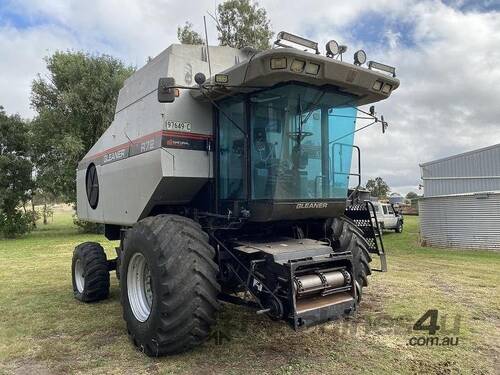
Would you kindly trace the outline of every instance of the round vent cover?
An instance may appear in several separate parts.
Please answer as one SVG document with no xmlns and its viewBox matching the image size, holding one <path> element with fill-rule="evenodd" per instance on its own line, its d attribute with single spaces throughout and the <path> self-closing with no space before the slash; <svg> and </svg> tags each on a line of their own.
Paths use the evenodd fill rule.
<svg viewBox="0 0 500 375">
<path fill-rule="evenodd" d="M 97 173 L 97 169 L 93 163 L 88 166 L 86 174 L 86 191 L 89 204 L 93 210 L 97 207 L 99 198 L 99 185 Z"/>
</svg>

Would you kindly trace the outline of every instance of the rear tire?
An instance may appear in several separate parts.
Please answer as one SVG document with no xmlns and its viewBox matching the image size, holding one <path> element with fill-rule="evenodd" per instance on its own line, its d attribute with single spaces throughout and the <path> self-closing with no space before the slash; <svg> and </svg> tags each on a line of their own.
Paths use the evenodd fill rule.
<svg viewBox="0 0 500 375">
<path fill-rule="evenodd" d="M 218 267 L 214 261 L 215 251 L 208 241 L 208 236 L 196 222 L 184 217 L 173 215 L 160 215 L 143 219 L 126 232 L 123 247 L 123 257 L 120 263 L 121 302 L 129 336 L 135 345 L 149 356 L 158 356 L 183 352 L 201 344 L 209 336 L 210 328 L 215 322 L 215 317 L 219 307 L 217 296 L 221 288 L 217 281 Z"/>
<path fill-rule="evenodd" d="M 99 243 L 91 242 L 85 242 L 76 247 L 73 254 L 72 265 L 72 280 L 74 295 L 76 299 L 85 302 L 92 302 L 102 300 L 107 298 L 109 294 L 110 282 L 110 278 L 107 259 L 103 248 Z"/>
<path fill-rule="evenodd" d="M 353 260 L 356 284 L 358 295 L 358 300 L 360 300 L 362 296 L 362 288 L 368 286 L 368 276 L 371 275 L 370 263 L 372 259 L 368 251 L 369 246 L 363 236 L 363 232 L 349 219 L 345 217 L 340 217 L 328 221 L 327 224 L 330 230 L 333 247 L 335 251 L 350 251 L 353 256 Z"/>
</svg>

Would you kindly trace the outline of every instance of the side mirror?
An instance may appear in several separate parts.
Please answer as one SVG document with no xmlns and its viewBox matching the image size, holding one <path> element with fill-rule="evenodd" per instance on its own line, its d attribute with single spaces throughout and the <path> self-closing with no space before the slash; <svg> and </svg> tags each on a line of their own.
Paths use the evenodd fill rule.
<svg viewBox="0 0 500 375">
<path fill-rule="evenodd" d="M 158 101 L 161 103 L 170 103 L 174 102 L 176 96 L 178 96 L 176 91 L 175 84 L 175 79 L 171 77 L 165 77 L 159 79 L 158 86 Z"/>
</svg>

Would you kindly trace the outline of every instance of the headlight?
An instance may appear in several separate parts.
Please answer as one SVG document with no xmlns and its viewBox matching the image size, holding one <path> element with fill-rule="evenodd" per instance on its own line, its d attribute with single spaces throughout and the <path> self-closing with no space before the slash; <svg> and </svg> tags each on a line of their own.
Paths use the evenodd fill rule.
<svg viewBox="0 0 500 375">
<path fill-rule="evenodd" d="M 275 70 L 276 69 L 286 69 L 287 65 L 287 59 L 284 57 L 280 58 L 272 58 L 271 57 L 270 64 L 271 69 Z"/>
<path fill-rule="evenodd" d="M 382 92 L 386 94 L 389 94 L 392 89 L 392 85 L 391 85 L 387 83 L 385 83 L 382 88 Z"/>
<path fill-rule="evenodd" d="M 305 61 L 299 60 L 294 60 L 291 65 L 290 69 L 292 72 L 299 73 L 303 71 L 304 71 L 305 63 Z"/>
<path fill-rule="evenodd" d="M 375 81 L 372 87 L 373 90 L 380 91 L 382 87 L 383 83 L 384 82 L 379 81 Z"/>
<path fill-rule="evenodd" d="M 309 62 L 306 66 L 305 71 L 306 74 L 317 75 L 319 71 L 321 65 Z"/>
<path fill-rule="evenodd" d="M 227 74 L 216 74 L 215 77 L 215 83 L 219 85 L 223 85 L 228 84 L 229 80 L 229 78 Z"/>
</svg>

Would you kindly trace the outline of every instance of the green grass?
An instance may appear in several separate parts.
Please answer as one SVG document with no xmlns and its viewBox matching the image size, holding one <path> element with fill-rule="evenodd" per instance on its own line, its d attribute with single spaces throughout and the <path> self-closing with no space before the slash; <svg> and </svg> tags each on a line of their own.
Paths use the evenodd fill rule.
<svg viewBox="0 0 500 375">
<path fill-rule="evenodd" d="M 216 328 L 231 338 L 218 346 L 213 340 L 187 354 L 155 359 L 148 358 L 135 350 L 128 340 L 121 312 L 118 284 L 113 274 L 110 299 L 99 303 L 83 304 L 73 299 L 70 274 L 72 250 L 79 243 L 90 240 L 102 242 L 109 257 L 113 256 L 115 243 L 107 241 L 101 236 L 79 234 L 72 224 L 70 212 L 56 212 L 53 222 L 20 239 L 0 241 L 0 373 L 46 374 L 59 373 L 156 373 L 301 374 L 336 373 L 375 374 L 388 373 L 491 374 L 500 373 L 500 254 L 495 252 L 421 248 L 418 241 L 418 218 L 407 216 L 404 234 L 385 233 L 384 237 L 388 256 L 389 273 L 373 273 L 358 315 L 344 321 L 327 324 L 295 333 L 283 323 L 273 322 L 242 307 L 226 305 L 220 315 Z M 451 347 L 437 346 L 429 347 L 407 345 L 412 336 L 426 336 L 425 332 L 412 331 L 413 324 L 427 309 L 438 309 L 441 328 L 437 336 L 459 336 L 459 345 Z M 455 316 L 461 316 L 458 334 L 451 332 Z M 446 315 L 446 328 L 441 319 Z"/>
</svg>

